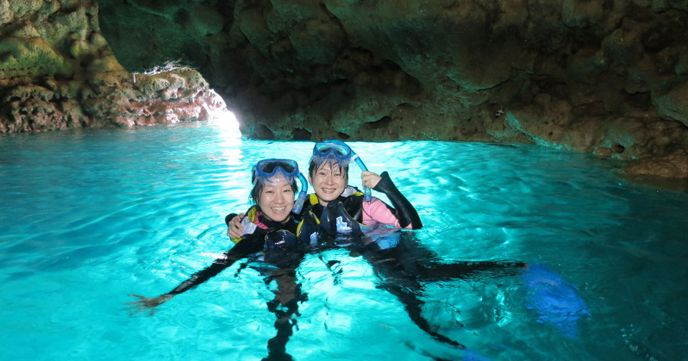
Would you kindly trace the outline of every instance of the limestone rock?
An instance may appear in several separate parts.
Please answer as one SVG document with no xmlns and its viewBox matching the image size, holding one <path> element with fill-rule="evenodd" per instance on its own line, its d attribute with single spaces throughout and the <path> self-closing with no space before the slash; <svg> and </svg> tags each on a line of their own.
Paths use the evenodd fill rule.
<svg viewBox="0 0 688 361">
<path fill-rule="evenodd" d="M 663 95 L 658 95 L 653 98 L 658 114 L 667 118 L 675 120 L 680 122 L 688 128 L 688 83 L 682 83 Z"/>
<path fill-rule="evenodd" d="M 650 157 L 631 162 L 626 168 L 627 173 L 631 175 L 642 175 L 657 176 L 667 178 L 688 179 L 688 162 L 685 161 L 688 159 L 688 151 L 681 149 L 659 157 Z"/>
<path fill-rule="evenodd" d="M 244 135 L 261 138 L 300 139 L 335 138 L 377 140 L 418 139 L 481 140 L 500 142 L 534 142 L 631 162 L 665 177 L 684 177 L 682 162 L 688 163 L 684 150 L 688 148 L 688 44 L 688 5 L 680 0 L 637 1 L 511 0 L 363 1 L 345 0 L 127 1 L 99 0 L 100 12 L 92 1 L 0 1 L 0 75 L 0 97 L 11 103 L 0 112 L 0 129 L 7 131 L 50 129 L 48 114 L 58 114 L 53 127 L 169 122 L 203 117 L 201 98 L 216 103 L 209 88 L 216 89 L 238 116 Z M 177 60 L 198 70 L 203 77 L 179 69 L 145 78 L 146 70 Z M 649 167 L 653 159 L 668 166 Z M 34 106 L 25 94 L 37 94 Z M 125 118 L 136 113 L 143 119 Z M 139 72 L 136 84 L 131 72 Z"/>
<path fill-rule="evenodd" d="M 127 126 L 178 122 L 188 120 L 205 120 L 213 110 L 224 107 L 224 103 L 197 71 L 187 67 L 173 66 L 139 74 L 127 72 L 114 56 L 107 41 L 99 31 L 97 6 L 89 1 L 34 1 L 17 2 L 0 1 L 0 17 L 4 36 L 0 37 L 0 133 L 32 132 L 84 127 Z"/>
</svg>

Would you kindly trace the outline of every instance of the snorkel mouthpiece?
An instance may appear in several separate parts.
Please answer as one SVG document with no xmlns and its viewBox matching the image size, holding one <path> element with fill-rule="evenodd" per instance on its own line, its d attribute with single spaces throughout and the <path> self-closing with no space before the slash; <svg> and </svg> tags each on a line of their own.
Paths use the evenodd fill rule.
<svg viewBox="0 0 688 361">
<path fill-rule="evenodd" d="M 294 206 L 291 212 L 295 214 L 300 214 L 307 196 L 308 187 L 308 183 L 306 179 L 302 173 L 298 173 L 298 177 L 301 184 L 301 189 L 294 203 Z"/>
</svg>

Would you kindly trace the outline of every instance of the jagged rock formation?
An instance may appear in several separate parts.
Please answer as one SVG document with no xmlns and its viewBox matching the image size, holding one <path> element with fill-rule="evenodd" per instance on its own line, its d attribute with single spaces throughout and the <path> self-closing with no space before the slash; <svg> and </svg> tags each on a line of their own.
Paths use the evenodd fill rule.
<svg viewBox="0 0 688 361">
<path fill-rule="evenodd" d="M 225 106 L 221 98 L 213 92 L 200 74 L 193 69 L 173 66 L 141 74 L 130 73 L 123 68 L 113 55 L 107 42 L 99 30 L 97 6 L 89 1 L 14 1 L 0 0 L 0 113 L 0 133 L 30 132 L 81 127 L 128 126 L 144 124 L 169 123 L 193 119 L 207 119 L 209 109 Z"/>
<path fill-rule="evenodd" d="M 615 0 L 593 1 L 559 0 L 411 0 L 390 2 L 350 0 L 204 0 L 168 1 L 144 0 L 99 0 L 102 29 L 117 59 L 129 70 L 138 71 L 176 59 L 197 68 L 240 118 L 244 135 L 262 138 L 299 139 L 335 138 L 382 140 L 409 139 L 480 140 L 507 142 L 535 142 L 629 161 L 628 173 L 688 179 L 688 18 L 688 3 L 684 0 Z M 90 29 L 97 32 L 97 25 L 90 15 Z M 59 62 L 53 68 L 62 69 Z"/>
<path fill-rule="evenodd" d="M 688 5 L 683 1 L 575 1 L 571 0 L 445 1 L 380 1 L 308 0 L 215 1 L 193 2 L 188 6 L 178 3 L 131 0 L 126 2 L 102 0 L 104 29 L 119 59 L 129 68 L 142 68 L 161 61 L 180 58 L 198 68 L 240 116 L 243 134 L 261 138 L 311 139 L 330 137 L 379 140 L 418 139 L 529 141 L 638 162 L 628 169 L 635 173 L 688 178 L 688 41 Z M 156 53 L 144 52 L 144 48 L 156 49 Z"/>
</svg>

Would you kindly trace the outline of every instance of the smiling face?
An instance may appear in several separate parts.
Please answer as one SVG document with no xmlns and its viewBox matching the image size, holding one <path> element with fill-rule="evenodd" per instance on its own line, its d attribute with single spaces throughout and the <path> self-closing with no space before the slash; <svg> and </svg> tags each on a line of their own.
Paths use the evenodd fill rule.
<svg viewBox="0 0 688 361">
<path fill-rule="evenodd" d="M 320 166 L 313 170 L 309 176 L 309 180 L 312 185 L 321 205 L 326 205 L 331 201 L 335 200 L 342 194 L 348 183 L 348 176 L 345 168 L 334 162 L 323 162 Z"/>
<path fill-rule="evenodd" d="M 277 174 L 265 182 L 260 192 L 257 203 L 264 215 L 272 221 L 281 222 L 285 221 L 289 216 L 294 204 L 294 190 L 291 182 L 288 181 L 287 178 L 280 174 Z"/>
</svg>

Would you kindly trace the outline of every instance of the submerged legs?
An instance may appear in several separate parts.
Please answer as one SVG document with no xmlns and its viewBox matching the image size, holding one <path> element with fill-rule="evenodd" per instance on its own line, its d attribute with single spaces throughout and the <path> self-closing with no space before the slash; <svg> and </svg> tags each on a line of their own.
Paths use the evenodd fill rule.
<svg viewBox="0 0 688 361">
<path fill-rule="evenodd" d="M 515 275 L 527 266 L 525 262 L 505 261 L 466 261 L 468 262 L 440 263 L 435 262 L 417 267 L 418 278 L 423 281 L 439 281 L 450 280 L 459 278 L 463 279 L 477 275 L 486 276 L 508 276 Z"/>
<path fill-rule="evenodd" d="M 423 290 L 422 282 L 433 282 L 467 278 L 478 275 L 499 276 L 514 275 L 527 266 L 524 262 L 498 261 L 477 261 L 446 263 L 440 263 L 437 256 L 414 239 L 406 239 L 402 237 L 397 247 L 390 249 L 380 249 L 374 246 L 368 247 L 362 252 L 364 257 L 369 261 L 382 283 L 379 287 L 386 290 L 397 297 L 404 305 L 406 311 L 413 322 L 421 329 L 439 341 L 460 348 L 464 350 L 465 346 L 433 330 L 427 319 L 421 315 L 424 302 L 419 298 Z"/>
<path fill-rule="evenodd" d="M 307 295 L 301 292 L 301 285 L 296 282 L 294 270 L 291 269 L 287 270 L 275 270 L 266 280 L 267 283 L 274 279 L 277 283 L 277 289 L 274 299 L 268 303 L 268 307 L 269 311 L 275 314 L 277 318 L 274 324 L 277 334 L 267 342 L 268 356 L 262 359 L 265 361 L 290 361 L 294 359 L 286 351 L 286 345 L 290 337 L 293 333 L 293 328 L 296 324 L 296 320 L 292 319 L 292 315 L 298 316 L 298 302 L 302 302 L 307 299 Z"/>
<path fill-rule="evenodd" d="M 286 352 L 286 344 L 293 333 L 291 319 L 288 317 L 279 317 L 274 324 L 277 331 L 277 335 L 268 341 L 268 356 L 262 360 L 266 361 L 290 361 L 294 359 Z"/>
<path fill-rule="evenodd" d="M 396 284 L 386 283 L 380 286 L 394 295 L 403 303 L 408 314 L 411 319 L 419 328 L 427 333 L 437 340 L 444 343 L 463 349 L 466 347 L 462 344 L 432 330 L 430 324 L 427 319 L 422 316 L 422 307 L 424 303 L 423 301 L 419 299 L 416 293 L 421 291 L 419 289 L 415 290 Z"/>
</svg>

